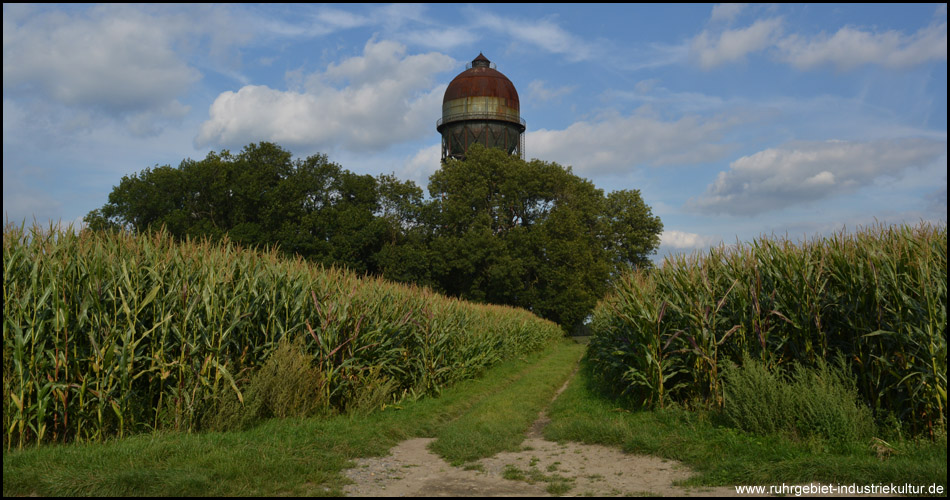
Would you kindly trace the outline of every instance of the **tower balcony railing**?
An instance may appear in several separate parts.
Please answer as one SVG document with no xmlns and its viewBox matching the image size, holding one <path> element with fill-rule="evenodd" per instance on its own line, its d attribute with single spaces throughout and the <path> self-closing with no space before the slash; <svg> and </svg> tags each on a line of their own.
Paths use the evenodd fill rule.
<svg viewBox="0 0 950 500">
<path fill-rule="evenodd" d="M 469 112 L 465 113 L 461 113 L 444 116 L 437 120 L 437 131 L 444 125 L 453 122 L 465 120 L 495 120 L 515 123 L 519 123 L 524 130 L 526 127 L 526 123 L 524 119 L 520 117 L 516 117 L 509 114 L 489 112 Z"/>
<path fill-rule="evenodd" d="M 496 64 L 493 62 L 489 62 L 488 66 L 490 69 L 497 70 Z M 472 62 L 468 62 L 467 64 L 466 62 L 465 68 L 466 70 L 474 68 Z"/>
</svg>

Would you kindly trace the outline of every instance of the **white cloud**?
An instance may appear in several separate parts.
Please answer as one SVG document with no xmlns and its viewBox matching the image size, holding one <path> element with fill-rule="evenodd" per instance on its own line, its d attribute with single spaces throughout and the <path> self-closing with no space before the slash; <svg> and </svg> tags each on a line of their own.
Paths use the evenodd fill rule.
<svg viewBox="0 0 950 500">
<path fill-rule="evenodd" d="M 3 62 L 3 93 L 26 94 L 71 105 L 100 109 L 111 113 L 134 112 L 167 106 L 199 79 L 201 74 L 178 57 L 173 48 L 174 36 L 153 18 L 138 10 L 125 8 L 109 9 L 98 8 L 76 14 L 53 11 L 22 17 L 16 21 L 4 19 Z"/>
<path fill-rule="evenodd" d="M 418 55 L 405 56 L 406 46 L 390 41 L 377 42 L 370 40 L 364 48 L 364 54 L 328 66 L 327 71 L 307 76 L 303 90 L 283 91 L 263 86 L 248 85 L 235 92 L 224 92 L 216 98 L 209 111 L 210 117 L 201 127 L 194 143 L 199 147 L 211 144 L 232 147 L 263 140 L 275 141 L 289 147 L 302 146 L 306 149 L 328 149 L 338 146 L 351 150 L 381 150 L 393 144 L 417 138 L 429 133 L 434 126 L 434 117 L 439 116 L 445 85 L 433 86 L 434 75 L 452 68 L 457 64 L 448 56 L 434 52 Z"/>
<path fill-rule="evenodd" d="M 765 150 L 732 162 L 728 172 L 720 172 L 715 182 L 708 187 L 705 194 L 688 202 L 687 206 L 697 212 L 742 215 L 748 215 L 777 210 L 804 202 L 837 196 L 871 184 L 878 178 L 889 176 L 899 177 L 907 169 L 929 165 L 942 157 L 946 162 L 946 142 L 915 138 L 866 142 L 829 141 L 800 143 L 778 148 Z"/>
<path fill-rule="evenodd" d="M 654 90 L 659 84 L 661 80 L 653 78 L 655 79 L 642 80 L 636 83 L 634 87 L 637 93 L 642 94 L 646 94 Z"/>
<path fill-rule="evenodd" d="M 70 9 L 24 6 L 9 9 L 4 5 L 4 101 L 28 110 L 28 119 L 9 123 L 25 134 L 41 135 L 47 143 L 56 140 L 52 136 L 88 135 L 98 129 L 119 125 L 119 134 L 135 137 L 153 137 L 172 124 L 179 125 L 191 109 L 180 101 L 193 89 L 202 76 L 195 64 L 239 77 L 234 68 L 240 67 L 240 53 L 233 48 L 253 38 L 245 22 L 237 18 L 229 7 L 213 5 L 150 6 L 98 5 Z"/>
<path fill-rule="evenodd" d="M 678 250 L 687 249 L 696 249 L 707 248 L 721 242 L 721 238 L 714 236 L 703 235 L 675 230 L 665 230 L 660 234 L 661 246 Z"/>
<path fill-rule="evenodd" d="M 894 69 L 905 68 L 933 61 L 947 61 L 947 24 L 945 19 L 922 28 L 909 36 L 894 30 L 875 32 L 847 25 L 830 36 L 822 34 L 812 36 L 796 34 L 780 37 L 784 25 L 780 18 L 758 20 L 746 28 L 723 30 L 719 32 L 704 30 L 690 41 L 690 58 L 706 70 L 743 60 L 751 53 L 772 49 L 775 58 L 802 70 L 806 70 L 828 65 L 834 66 L 839 70 L 848 70 L 866 64 L 875 64 Z M 731 23 L 743 9 L 744 4 L 720 4 L 713 8 L 710 22 Z M 946 17 L 940 13 L 939 7 L 934 17 Z"/>
<path fill-rule="evenodd" d="M 778 42 L 777 46 L 781 54 L 781 58 L 799 69 L 809 69 L 825 65 L 834 65 L 840 70 L 846 70 L 866 64 L 878 64 L 890 68 L 904 68 L 932 61 L 947 61 L 947 23 L 945 22 L 922 28 L 912 35 L 908 36 L 892 30 L 881 33 L 874 33 L 850 27 L 842 28 L 830 37 L 822 35 L 809 39 L 803 36 L 793 35 Z"/>
<path fill-rule="evenodd" d="M 315 19 L 324 25 L 328 28 L 333 30 L 350 29 L 363 26 L 370 24 L 371 20 L 367 17 L 347 11 L 324 6 L 315 14 Z"/>
<path fill-rule="evenodd" d="M 710 18 L 710 22 L 732 22 L 747 5 L 739 3 L 725 3 L 723 4 L 718 4 L 713 7 L 712 13 Z"/>
<path fill-rule="evenodd" d="M 38 184 L 53 182 L 54 173 L 48 169 L 39 167 L 35 165 L 11 161 L 4 155 L 3 182 L 3 198 L 2 205 L 5 219 L 10 218 L 10 222 L 31 224 L 34 218 L 38 221 L 56 218 L 61 212 L 62 202 L 50 193 L 34 187 Z"/>
<path fill-rule="evenodd" d="M 399 36 L 399 39 L 419 46 L 445 50 L 449 50 L 460 46 L 473 44 L 478 40 L 477 36 L 469 30 L 463 27 L 453 27 L 449 28 L 434 28 L 422 30 L 414 30 L 406 32 Z"/>
<path fill-rule="evenodd" d="M 423 4 L 399 3 L 382 6 L 373 10 L 371 15 L 375 22 L 384 26 L 390 30 L 397 30 L 410 23 L 433 24 L 442 24 L 428 19 L 425 13 L 427 6 Z"/>
<path fill-rule="evenodd" d="M 539 158 L 573 166 L 575 171 L 585 173 L 622 172 L 637 166 L 655 166 L 703 163 L 721 158 L 729 147 L 719 143 L 724 133 L 736 123 L 736 119 L 706 119 L 696 116 L 685 116 L 675 121 L 663 121 L 646 113 L 642 112 L 626 116 L 611 114 L 597 121 L 579 121 L 562 130 L 539 130 L 526 133 L 526 158 Z"/>
<path fill-rule="evenodd" d="M 555 99 L 572 92 L 578 87 L 576 85 L 568 86 L 563 86 L 555 88 L 548 88 L 546 82 L 539 80 L 533 80 L 528 85 L 528 89 L 530 93 L 532 100 L 543 101 L 547 101 Z"/>
<path fill-rule="evenodd" d="M 321 6 L 314 9 L 308 9 L 304 6 L 294 5 L 290 21 L 273 18 L 261 13 L 251 14 L 257 17 L 256 26 L 262 33 L 284 37 L 298 37 L 307 38 L 324 36 L 339 31 L 367 26 L 376 22 L 370 17 L 326 6 Z"/>
<path fill-rule="evenodd" d="M 298 4 L 293 7 L 293 20 L 262 19 L 259 23 L 260 27 L 268 33 L 283 37 L 313 38 L 358 28 L 371 28 L 386 38 L 420 46 L 445 50 L 461 45 L 474 42 L 477 38 L 469 29 L 459 26 L 446 27 L 443 23 L 428 18 L 425 14 L 426 6 L 418 4 L 393 4 L 382 6 L 374 6 L 363 13 L 357 13 L 328 6 L 318 6 L 308 10 L 304 7 L 302 15 Z"/>
<path fill-rule="evenodd" d="M 691 57 L 697 61 L 705 69 L 710 69 L 727 63 L 731 63 L 743 60 L 748 54 L 766 49 L 773 44 L 782 27 L 782 21 L 777 18 L 760 20 L 746 28 L 722 31 L 717 37 L 705 30 L 694 38 L 690 46 Z"/>
<path fill-rule="evenodd" d="M 428 178 L 440 168 L 441 158 L 441 143 L 420 149 L 412 158 L 407 161 L 399 173 L 400 178 L 411 180 L 424 187 L 428 185 Z"/>
<path fill-rule="evenodd" d="M 549 52 L 566 56 L 571 61 L 577 61 L 588 60 L 597 54 L 598 50 L 595 44 L 586 41 L 570 33 L 548 19 L 543 19 L 530 21 L 518 20 L 480 10 L 472 16 L 472 21 L 475 26 L 487 28 L 500 33 L 513 39 L 536 47 Z"/>
<path fill-rule="evenodd" d="M 172 123 L 179 123 L 190 111 L 192 107 L 183 105 L 176 100 L 159 109 L 151 110 L 129 116 L 125 121 L 127 128 L 132 135 L 138 137 L 150 137 L 155 136 L 161 133 L 167 124 Z"/>
<path fill-rule="evenodd" d="M 426 54 L 405 56 L 406 49 L 404 45 L 390 41 L 376 42 L 370 39 L 364 47 L 363 56 L 351 57 L 337 64 L 333 63 L 329 64 L 325 72 L 311 75 L 306 82 L 311 89 L 322 90 L 327 83 L 347 83 L 354 87 L 363 87 L 388 84 L 397 85 L 398 93 L 393 96 L 397 99 L 402 97 L 404 92 L 411 91 L 431 85 L 433 75 L 452 68 L 455 64 L 454 60 L 448 56 L 434 52 Z"/>
</svg>

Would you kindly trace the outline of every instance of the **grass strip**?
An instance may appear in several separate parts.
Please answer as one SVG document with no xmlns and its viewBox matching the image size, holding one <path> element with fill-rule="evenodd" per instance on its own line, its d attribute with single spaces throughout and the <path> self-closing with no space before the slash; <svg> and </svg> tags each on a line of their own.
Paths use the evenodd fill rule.
<svg viewBox="0 0 950 500">
<path fill-rule="evenodd" d="M 531 368 L 530 373 L 503 389 L 485 398 L 456 420 L 442 427 L 438 434 L 438 439 L 430 445 L 430 449 L 454 465 L 459 465 L 504 451 L 518 451 L 527 431 L 543 409 L 549 405 L 556 392 L 574 371 L 577 362 L 583 354 L 584 345 L 566 343 Z"/>
<path fill-rule="evenodd" d="M 282 495 L 339 496 L 347 480 L 341 472 L 356 458 L 383 455 L 399 441 L 412 437 L 433 437 L 445 426 L 485 399 L 528 376 L 535 376 L 536 365 L 549 363 L 553 356 L 565 350 L 566 341 L 520 359 L 502 362 L 478 379 L 464 381 L 444 390 L 440 397 L 411 401 L 366 415 L 344 415 L 319 419 L 273 419 L 244 432 L 160 433 L 113 440 L 98 444 L 47 445 L 3 454 L 3 496 L 271 496 Z"/>
<path fill-rule="evenodd" d="M 797 441 L 783 435 L 759 436 L 746 433 L 725 425 L 717 415 L 703 410 L 688 411 L 678 407 L 651 411 L 629 411 L 618 408 L 618 403 L 599 394 L 591 384 L 590 368 L 585 359 L 579 372 L 549 409 L 550 422 L 543 431 L 546 439 L 616 446 L 629 453 L 647 454 L 680 461 L 691 467 L 698 474 L 686 481 L 683 485 L 706 486 L 799 484 L 817 481 L 827 484 L 863 485 L 882 484 L 929 486 L 936 484 L 947 490 L 947 444 L 946 435 L 934 442 L 927 440 L 908 440 L 890 443 L 893 449 L 883 455 L 872 443 L 853 443 L 843 446 L 834 446 L 819 440 Z"/>
</svg>

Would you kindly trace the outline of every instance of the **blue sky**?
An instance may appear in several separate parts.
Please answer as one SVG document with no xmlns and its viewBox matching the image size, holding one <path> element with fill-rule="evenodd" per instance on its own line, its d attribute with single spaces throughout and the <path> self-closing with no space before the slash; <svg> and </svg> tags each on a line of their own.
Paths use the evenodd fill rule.
<svg viewBox="0 0 950 500">
<path fill-rule="evenodd" d="M 254 141 L 274 141 L 300 158 L 319 152 L 351 171 L 375 175 L 392 173 L 423 186 L 439 165 L 440 139 L 435 127 L 446 85 L 481 51 L 517 86 L 526 125 L 526 157 L 562 163 L 606 191 L 637 188 L 665 225 L 659 256 L 775 234 L 797 240 L 877 223 L 947 222 L 947 4 L 618 5 L 525 4 L 341 5 L 103 5 L 3 4 L 3 211 L 7 221 L 77 222 L 91 210 L 101 207 L 122 176 L 224 149 L 235 151 Z"/>
</svg>

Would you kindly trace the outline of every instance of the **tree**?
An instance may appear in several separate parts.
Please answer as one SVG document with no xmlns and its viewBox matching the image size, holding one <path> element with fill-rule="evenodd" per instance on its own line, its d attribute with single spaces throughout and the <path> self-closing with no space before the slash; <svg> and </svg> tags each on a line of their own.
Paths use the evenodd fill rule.
<svg viewBox="0 0 950 500">
<path fill-rule="evenodd" d="M 653 215 L 650 207 L 643 201 L 639 190 L 623 190 L 611 192 L 607 195 L 604 214 L 606 229 L 607 245 L 613 256 L 615 270 L 622 270 L 628 268 L 652 267 L 652 262 L 649 258 L 660 244 L 660 235 L 663 229 L 663 225 L 659 217 Z"/>
<path fill-rule="evenodd" d="M 377 188 L 379 208 L 376 214 L 384 223 L 385 231 L 384 240 L 379 250 L 375 255 L 373 263 L 379 274 L 391 280 L 433 286 L 430 274 L 431 215 L 432 207 L 425 203 L 422 189 L 411 181 L 400 181 L 394 175 L 381 175 L 377 177 Z"/>
<path fill-rule="evenodd" d="M 429 191 L 434 207 L 433 213 L 432 268 L 433 278 L 443 291 L 472 300 L 511 304 L 518 304 L 525 286 L 522 268 L 524 259 L 532 257 L 514 246 L 519 239 L 509 237 L 509 232 L 517 226 L 516 205 L 524 203 L 528 197 L 516 179 L 526 177 L 524 162 L 498 151 L 479 148 L 470 152 L 465 161 L 450 160 L 438 171 L 430 177 Z"/>
<path fill-rule="evenodd" d="M 329 161 L 326 155 L 317 154 L 301 160 L 293 160 L 291 153 L 272 143 L 263 142 L 246 146 L 237 156 L 226 150 L 217 153 L 211 152 L 201 161 L 183 160 L 178 168 L 159 166 L 123 178 L 110 194 L 108 203 L 87 215 L 85 220 L 92 229 L 124 228 L 139 231 L 148 231 L 163 226 L 176 237 L 206 236 L 216 240 L 226 235 L 234 242 L 247 246 L 278 246 L 285 252 L 328 265 L 343 265 L 358 272 L 379 273 L 376 256 L 391 235 L 390 219 L 378 216 L 382 208 L 376 180 L 372 176 L 354 174 Z M 412 212 L 410 205 L 418 200 L 412 190 L 422 192 L 410 182 L 400 183 L 387 179 L 384 201 L 402 205 L 393 217 Z"/>
<path fill-rule="evenodd" d="M 169 166 L 157 166 L 144 169 L 140 175 L 125 176 L 109 195 L 109 202 L 100 209 L 90 212 L 83 220 L 93 228 L 108 227 L 112 228 L 135 229 L 162 223 L 167 218 L 174 218 L 183 209 L 184 197 L 180 171 Z"/>
<path fill-rule="evenodd" d="M 563 184 L 559 187 L 552 207 L 538 225 L 542 235 L 536 240 L 541 243 L 537 276 L 535 307 L 539 315 L 554 320 L 566 328 L 571 329 L 582 323 L 606 292 L 612 259 L 608 247 L 603 244 L 604 229 L 602 216 L 604 200 L 603 191 L 594 187 L 591 182 L 573 175 L 569 169 L 564 169 Z"/>
<path fill-rule="evenodd" d="M 434 216 L 432 221 L 431 260 L 432 279 L 443 291 L 468 299 L 521 306 L 571 329 L 582 322 L 605 292 L 610 278 L 624 267 L 650 265 L 649 256 L 658 246 L 662 225 L 635 191 L 619 191 L 606 196 L 589 181 L 574 175 L 570 168 L 539 160 L 525 161 L 495 149 L 487 149 L 477 145 L 468 151 L 465 160 L 449 160 L 430 179 L 429 189 Z"/>
<path fill-rule="evenodd" d="M 463 160 L 449 160 L 430 177 L 428 201 L 419 186 L 391 175 L 370 176 L 351 173 L 319 153 L 294 161 L 291 153 L 270 142 L 247 145 L 239 154 L 210 152 L 202 161 L 183 160 L 178 167 L 156 166 L 122 178 L 102 208 L 91 211 L 84 219 L 91 229 L 148 231 L 163 226 L 177 238 L 206 236 L 216 240 L 225 236 L 245 246 L 277 246 L 284 252 L 327 265 L 337 265 L 394 280 L 430 286 L 442 292 L 471 300 L 524 307 L 569 329 L 583 322 L 613 279 L 626 268 L 651 266 L 649 256 L 657 249 L 662 224 L 634 189 L 607 194 L 560 164 L 538 160 L 525 161 L 499 150 L 474 145 Z"/>
</svg>

